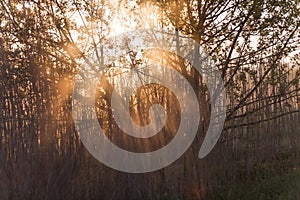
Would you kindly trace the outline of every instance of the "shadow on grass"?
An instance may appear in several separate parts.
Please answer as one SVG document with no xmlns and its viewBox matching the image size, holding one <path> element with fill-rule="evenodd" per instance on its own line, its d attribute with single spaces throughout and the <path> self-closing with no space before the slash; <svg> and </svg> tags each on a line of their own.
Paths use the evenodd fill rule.
<svg viewBox="0 0 300 200">
<path fill-rule="evenodd" d="M 254 181 L 246 184 L 240 183 L 232 186 L 230 190 L 226 194 L 226 192 L 219 193 L 214 195 L 213 199 L 234 200 L 242 199 L 245 200 L 296 200 L 300 199 L 300 170 L 290 172 L 280 176 L 274 176 L 270 178 L 263 181 Z"/>
</svg>

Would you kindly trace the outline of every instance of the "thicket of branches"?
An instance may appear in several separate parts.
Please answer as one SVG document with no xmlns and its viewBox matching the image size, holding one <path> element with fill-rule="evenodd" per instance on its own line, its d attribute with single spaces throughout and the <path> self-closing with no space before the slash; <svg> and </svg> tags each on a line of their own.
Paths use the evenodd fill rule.
<svg viewBox="0 0 300 200">
<path fill-rule="evenodd" d="M 0 92 L 1 113 L 0 124 L 0 199 L 158 199 L 162 198 L 195 199 L 207 199 L 216 191 L 227 190 L 233 182 L 260 179 L 298 167 L 299 153 L 300 114 L 299 63 L 300 6 L 298 1 L 246 0 L 203 1 L 199 0 L 156 1 L 152 0 L 137 1 L 131 4 L 126 1 L 117 1 L 117 5 L 103 0 L 97 1 L 68 1 L 36 0 L 32 1 L 0 0 L 0 7 Z M 109 34 L 111 29 L 110 22 L 118 13 L 131 11 L 129 15 L 137 23 L 137 27 L 144 27 L 140 22 L 146 19 L 144 12 L 148 7 L 149 13 L 154 8 L 159 20 L 147 22 L 151 25 L 166 29 L 175 34 L 179 32 L 198 41 L 215 62 L 224 80 L 227 94 L 227 117 L 222 137 L 213 151 L 204 159 L 199 160 L 197 155 L 209 121 L 205 120 L 200 124 L 198 136 L 190 149 L 177 161 L 165 169 L 145 174 L 128 174 L 115 171 L 106 167 L 93 158 L 81 144 L 75 129 L 72 117 L 72 91 L 75 77 L 81 65 L 87 57 Z M 179 107 L 166 88 L 155 87 L 146 88 L 136 96 L 138 104 L 132 107 L 143 105 L 142 113 L 135 114 L 146 120 L 149 104 L 155 102 L 165 103 L 166 112 L 175 115 L 173 107 Z M 201 76 L 194 71 L 188 71 L 190 65 L 172 55 L 168 56 L 169 62 L 189 80 L 195 90 L 204 97 L 201 104 L 205 114 L 209 116 L 208 94 Z M 101 123 L 112 122 L 108 91 L 99 101 Z M 129 145 L 130 150 L 137 151 L 145 147 L 145 143 L 127 142 L 128 138 L 123 137 L 119 145 Z M 147 143 L 155 149 L 171 139 L 161 135 Z M 177 120 L 170 122 L 165 131 L 176 129 Z M 150 103 L 142 94 L 156 92 Z M 97 58 L 102 62 L 104 52 L 100 52 Z"/>
</svg>

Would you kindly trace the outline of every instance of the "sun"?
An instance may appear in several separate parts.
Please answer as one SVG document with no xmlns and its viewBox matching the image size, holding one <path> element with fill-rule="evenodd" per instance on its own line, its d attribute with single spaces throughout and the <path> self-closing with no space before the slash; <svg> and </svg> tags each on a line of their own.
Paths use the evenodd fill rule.
<svg viewBox="0 0 300 200">
<path fill-rule="evenodd" d="M 130 27 L 126 26 L 123 25 L 125 24 L 121 22 L 124 22 L 126 20 L 131 20 L 129 19 L 125 19 L 125 17 L 120 16 L 115 18 L 110 22 L 110 31 L 109 35 L 112 36 L 118 35 L 120 34 L 131 30 L 134 29 L 134 26 Z"/>
</svg>

